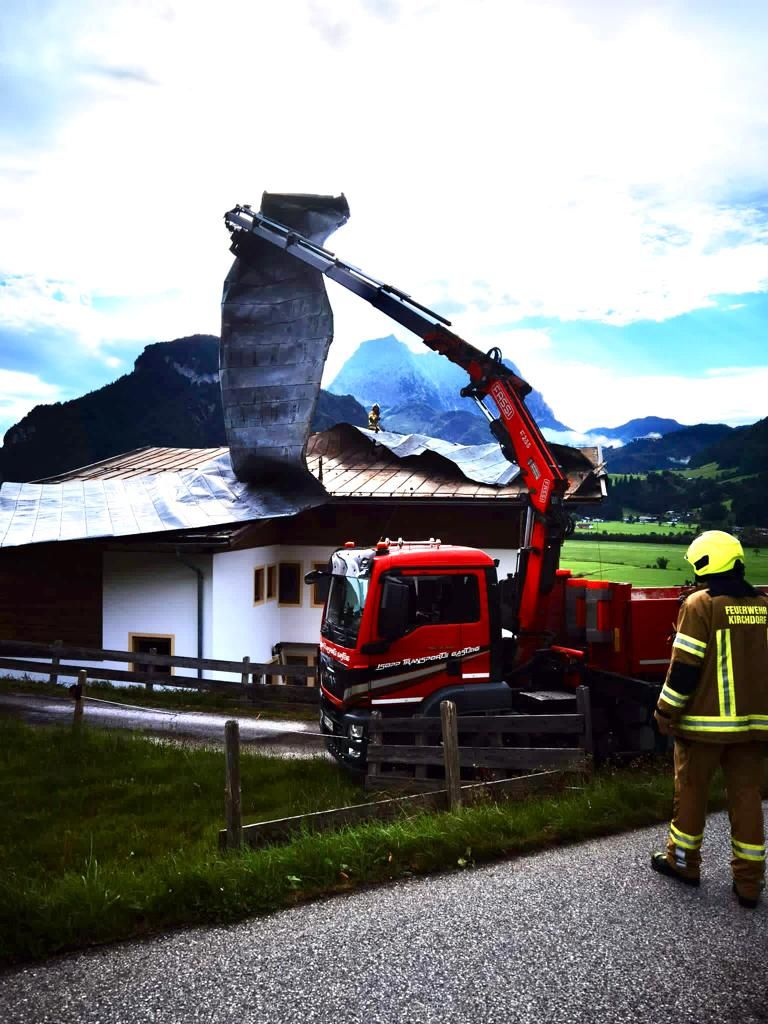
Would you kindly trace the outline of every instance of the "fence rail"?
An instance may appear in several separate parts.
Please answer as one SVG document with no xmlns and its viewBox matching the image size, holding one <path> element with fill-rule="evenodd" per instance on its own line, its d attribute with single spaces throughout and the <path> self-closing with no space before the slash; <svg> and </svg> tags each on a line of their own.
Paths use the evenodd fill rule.
<svg viewBox="0 0 768 1024">
<path fill-rule="evenodd" d="M 379 712 L 372 713 L 367 751 L 366 789 L 376 789 L 388 784 L 401 784 L 406 778 L 426 788 L 442 785 L 442 772 L 432 771 L 433 778 L 429 778 L 428 769 L 443 768 L 449 790 L 452 776 L 458 779 L 461 769 L 485 769 L 510 772 L 540 769 L 559 769 L 565 771 L 589 771 L 594 753 L 589 692 L 585 685 L 576 689 L 577 714 L 516 714 L 500 716 L 457 715 L 443 704 L 441 718 L 383 718 Z M 536 746 L 531 743 L 530 736 L 571 736 L 571 745 Z M 518 741 L 514 746 L 505 741 L 513 738 Z M 412 742 L 406 741 L 409 734 L 413 735 Z"/>
<path fill-rule="evenodd" d="M 317 669 L 313 666 L 291 665 L 279 665 L 275 663 L 255 663 L 230 660 L 122 651 L 20 641 L 0 640 L 0 655 L 16 655 L 23 658 L 51 658 L 78 659 L 88 661 L 111 661 L 163 667 L 180 667 L 242 674 L 245 669 L 250 675 L 288 675 L 300 677 L 314 676 Z"/>
<path fill-rule="evenodd" d="M 284 702 L 317 703 L 317 690 L 307 685 L 276 685 L 262 684 L 261 679 L 290 678 L 315 679 L 317 671 L 316 666 L 251 662 L 248 656 L 240 660 L 231 660 L 148 653 L 10 640 L 0 640 L 0 669 L 29 674 L 47 675 L 52 683 L 61 678 L 77 678 L 81 672 L 87 673 L 85 678 L 138 684 L 233 693 L 251 699 Z M 205 670 L 233 674 L 238 680 L 205 679 L 198 676 L 172 676 L 169 671 L 174 668 L 187 668 L 201 672 Z M 107 668 L 82 662 L 106 662 L 124 663 L 131 668 Z"/>
</svg>

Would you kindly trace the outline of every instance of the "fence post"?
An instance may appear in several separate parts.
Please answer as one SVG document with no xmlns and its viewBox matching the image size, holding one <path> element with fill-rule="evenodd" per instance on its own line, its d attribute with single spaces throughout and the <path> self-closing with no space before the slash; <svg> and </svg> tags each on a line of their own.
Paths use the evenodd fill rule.
<svg viewBox="0 0 768 1024">
<path fill-rule="evenodd" d="M 155 672 L 156 666 L 150 664 L 145 666 L 144 666 L 148 675 L 152 676 Z M 145 685 L 147 694 L 153 692 L 154 688 L 154 684 L 148 680 Z M 148 653 L 154 655 L 158 653 L 156 645 L 155 647 L 149 647 Z"/>
<path fill-rule="evenodd" d="M 241 791 L 240 772 L 240 747 L 239 724 L 237 720 L 228 720 L 225 724 L 225 809 L 227 836 L 226 849 L 240 849 L 242 841 Z"/>
<path fill-rule="evenodd" d="M 58 685 L 58 669 L 60 666 L 60 656 L 58 653 L 54 652 L 51 659 L 51 670 L 49 676 L 49 683 L 52 685 Z M 56 640 L 53 645 L 59 647 L 62 645 L 62 640 Z"/>
<path fill-rule="evenodd" d="M 245 688 L 245 692 L 248 699 L 252 701 L 255 699 L 255 694 L 253 688 L 249 686 L 249 672 L 250 656 L 244 656 L 242 660 L 243 668 L 241 675 L 241 685 Z"/>
<path fill-rule="evenodd" d="M 72 688 L 73 695 L 75 699 L 73 722 L 73 727 L 77 728 L 81 725 L 83 714 L 83 700 L 85 693 L 87 678 L 87 673 L 85 669 L 81 669 L 78 673 L 77 683 Z"/>
<path fill-rule="evenodd" d="M 440 705 L 446 786 L 448 797 L 448 809 L 452 811 L 461 807 L 462 799 L 461 794 L 460 767 L 456 705 L 451 701 L 442 701 Z"/>
<path fill-rule="evenodd" d="M 583 716 L 584 723 L 583 730 L 583 744 L 585 752 L 590 757 L 594 758 L 594 747 L 592 723 L 590 694 L 588 686 L 580 685 L 576 690 L 577 712 Z"/>
</svg>

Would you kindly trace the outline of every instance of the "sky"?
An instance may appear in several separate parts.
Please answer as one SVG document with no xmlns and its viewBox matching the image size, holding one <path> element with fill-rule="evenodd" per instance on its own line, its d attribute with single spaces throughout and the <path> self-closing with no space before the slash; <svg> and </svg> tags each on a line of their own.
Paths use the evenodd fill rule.
<svg viewBox="0 0 768 1024">
<path fill-rule="evenodd" d="M 217 0 L 3 0 L 0 20 L 0 433 L 39 403 L 64 402 L 128 373 L 144 345 L 196 333 L 219 333 L 221 287 L 231 261 L 222 215 L 238 202 L 258 207 L 262 190 L 346 194 L 351 221 L 326 243 L 340 256 L 448 316 L 457 332 L 482 349 L 498 345 L 567 425 L 579 432 L 649 414 L 697 422 L 751 423 L 768 414 L 768 64 L 768 4 L 738 0 L 560 0 Z M 360 341 L 393 333 L 418 348 L 418 341 L 331 281 L 336 334 L 323 381 L 329 382 Z"/>
</svg>

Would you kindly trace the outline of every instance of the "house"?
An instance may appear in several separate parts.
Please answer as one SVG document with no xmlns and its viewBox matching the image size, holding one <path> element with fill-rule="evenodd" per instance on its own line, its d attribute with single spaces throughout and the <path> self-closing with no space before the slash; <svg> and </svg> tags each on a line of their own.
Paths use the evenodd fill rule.
<svg viewBox="0 0 768 1024">
<path fill-rule="evenodd" d="M 183 473 L 201 473 L 227 456 L 227 449 L 140 449 L 31 485 L 4 485 L 0 493 L 0 542 L 12 536 L 19 541 L 0 550 L 0 640 L 10 639 L 215 658 L 269 662 L 281 654 L 306 663 L 318 636 L 324 595 L 317 584 L 305 584 L 304 574 L 327 563 L 330 553 L 349 540 L 368 545 L 383 537 L 429 538 L 481 547 L 499 560 L 499 574 L 514 572 L 528 497 L 515 467 L 500 459 L 496 444 L 468 448 L 414 435 L 377 435 L 344 423 L 310 438 L 306 458 L 309 471 L 329 496 L 323 503 L 291 510 L 278 503 L 256 518 L 253 501 L 269 506 L 268 495 L 234 491 L 229 506 L 215 487 L 201 499 L 204 511 L 179 512 L 172 506 L 170 482 Z M 599 449 L 557 449 L 569 481 L 567 503 L 598 503 L 604 495 Z M 138 490 L 153 497 L 152 514 L 120 505 Z M 204 525 L 171 530 L 183 514 Z M 197 489 L 186 478 L 181 501 Z M 196 670 L 176 669 L 178 676 L 194 675 Z"/>
</svg>

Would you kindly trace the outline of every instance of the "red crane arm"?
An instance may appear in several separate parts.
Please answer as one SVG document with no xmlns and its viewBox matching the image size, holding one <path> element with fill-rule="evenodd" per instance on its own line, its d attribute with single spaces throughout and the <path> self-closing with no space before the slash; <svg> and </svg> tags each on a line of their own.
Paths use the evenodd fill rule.
<svg viewBox="0 0 768 1024">
<path fill-rule="evenodd" d="M 426 345 L 464 369 L 471 381 L 460 393 L 475 400 L 489 421 L 491 431 L 507 459 L 519 466 L 530 500 L 518 566 L 514 621 L 508 625 L 523 638 L 520 645 L 522 657 L 535 649 L 535 634 L 543 632 L 543 603 L 540 598 L 552 589 L 561 546 L 568 531 L 569 518 L 562 508 L 567 482 L 539 428 L 524 402 L 532 387 L 503 363 L 499 349 L 484 353 L 449 330 L 450 322 L 398 289 L 384 284 L 284 225 L 271 220 L 247 207 L 237 207 L 225 214 L 225 222 L 232 234 L 232 251 L 246 260 L 256 239 L 272 244 L 317 270 L 359 296 L 420 337 Z M 490 396 L 499 411 L 499 418 L 494 417 L 483 401 Z"/>
</svg>

